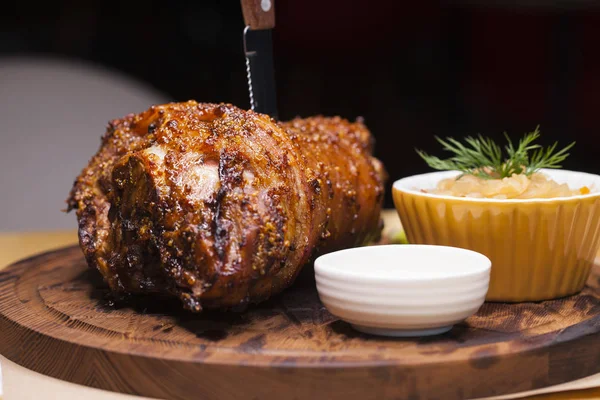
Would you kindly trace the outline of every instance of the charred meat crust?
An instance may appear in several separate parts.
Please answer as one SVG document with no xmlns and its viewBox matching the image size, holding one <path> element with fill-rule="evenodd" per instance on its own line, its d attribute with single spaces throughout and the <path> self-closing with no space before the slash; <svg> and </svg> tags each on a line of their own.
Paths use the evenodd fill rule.
<svg viewBox="0 0 600 400">
<path fill-rule="evenodd" d="M 148 111 L 111 121 L 103 138 L 100 149 L 76 180 L 67 202 L 68 208 L 77 210 L 80 244 L 89 266 L 99 270 L 112 290 L 121 293 L 159 293 L 179 296 L 186 308 L 197 311 L 207 308 L 238 308 L 250 302 L 260 302 L 290 286 L 304 265 L 321 253 L 364 244 L 381 234 L 380 219 L 385 173 L 379 161 L 372 156 L 373 138 L 361 121 L 352 123 L 340 118 L 315 117 L 279 123 L 266 116 L 225 104 L 206 104 L 191 101 L 151 107 Z"/>
</svg>

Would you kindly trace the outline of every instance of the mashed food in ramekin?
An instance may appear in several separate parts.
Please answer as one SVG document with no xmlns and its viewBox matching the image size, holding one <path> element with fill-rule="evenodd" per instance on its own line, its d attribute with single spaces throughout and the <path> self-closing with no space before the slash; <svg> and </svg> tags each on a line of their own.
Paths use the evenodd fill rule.
<svg viewBox="0 0 600 400">
<path fill-rule="evenodd" d="M 443 179 L 438 183 L 437 187 L 431 190 L 422 190 L 429 193 L 459 197 L 505 199 L 522 199 L 545 198 L 566 197 L 590 193 L 590 189 L 585 186 L 572 190 L 566 183 L 560 184 L 550 178 L 546 175 L 538 172 L 533 174 L 529 177 L 524 174 L 515 175 L 501 179 L 486 179 L 471 175 L 464 175 L 458 178 Z"/>
</svg>

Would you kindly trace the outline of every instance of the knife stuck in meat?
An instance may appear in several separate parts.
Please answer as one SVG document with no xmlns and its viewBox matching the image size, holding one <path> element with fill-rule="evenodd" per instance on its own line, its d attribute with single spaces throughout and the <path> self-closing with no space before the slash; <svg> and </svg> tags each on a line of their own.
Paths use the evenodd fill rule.
<svg viewBox="0 0 600 400">
<path fill-rule="evenodd" d="M 250 101 L 251 110 L 261 113 L 266 114 L 278 120 L 277 110 L 276 91 L 273 59 L 272 36 L 272 30 L 275 25 L 275 19 L 274 0 L 241 0 L 243 15 L 246 26 L 243 32 L 243 40 Z"/>
</svg>

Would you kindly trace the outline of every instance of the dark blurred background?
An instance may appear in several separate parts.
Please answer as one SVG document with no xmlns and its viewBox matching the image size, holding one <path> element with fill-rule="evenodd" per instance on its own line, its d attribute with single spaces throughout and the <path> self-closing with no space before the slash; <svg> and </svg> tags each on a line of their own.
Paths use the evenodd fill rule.
<svg viewBox="0 0 600 400">
<path fill-rule="evenodd" d="M 382 159 L 392 179 L 429 170 L 414 152 L 415 146 L 440 155 L 433 135 L 457 137 L 481 133 L 500 139 L 504 130 L 516 138 L 540 124 L 543 143 L 578 141 L 564 167 L 600 173 L 597 124 L 600 111 L 600 3 L 588 1 L 492 1 L 448 2 L 379 0 L 375 2 L 297 0 L 276 2 L 274 45 L 279 110 L 281 119 L 317 114 L 340 115 L 352 120 L 361 115 L 377 139 L 376 155 Z M 174 100 L 225 101 L 248 109 L 248 98 L 241 38 L 243 23 L 239 1 L 208 1 L 132 2 L 55 0 L 33 8 L 28 2 L 5 2 L 0 20 L 0 62 L 2 57 L 26 54 L 62 57 L 94 63 L 138 80 Z M 102 115 L 106 121 L 119 115 Z M 98 137 L 105 127 L 97 126 Z M 386 206 L 393 206 L 388 194 Z M 3 139 L 11 133 L 2 131 Z"/>
</svg>

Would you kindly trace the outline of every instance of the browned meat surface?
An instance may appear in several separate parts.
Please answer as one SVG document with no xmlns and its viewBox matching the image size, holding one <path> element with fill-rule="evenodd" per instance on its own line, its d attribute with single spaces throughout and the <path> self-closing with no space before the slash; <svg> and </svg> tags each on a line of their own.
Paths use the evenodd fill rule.
<svg viewBox="0 0 600 400">
<path fill-rule="evenodd" d="M 80 245 L 90 266 L 99 270 L 113 291 L 124 293 L 163 293 L 178 296 L 186 308 L 196 311 L 206 308 L 230 308 L 261 301 L 291 285 L 303 266 L 320 253 L 365 244 L 379 235 L 384 173 L 380 162 L 371 156 L 371 135 L 361 122 L 352 123 L 340 118 L 317 117 L 278 123 L 266 116 L 225 104 L 201 104 L 191 101 L 152 107 L 139 115 L 129 115 L 110 123 L 99 150 L 77 179 L 68 200 L 69 209 L 77 209 Z"/>
</svg>

